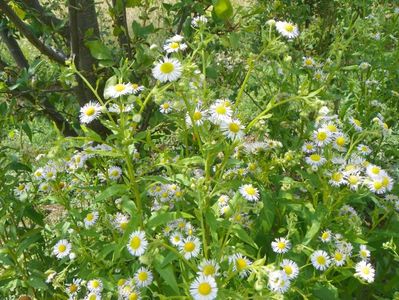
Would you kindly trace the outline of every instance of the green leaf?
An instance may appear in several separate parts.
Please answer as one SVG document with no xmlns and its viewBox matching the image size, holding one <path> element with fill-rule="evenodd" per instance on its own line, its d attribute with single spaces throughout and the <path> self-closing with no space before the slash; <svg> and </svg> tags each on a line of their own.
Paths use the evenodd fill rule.
<svg viewBox="0 0 399 300">
<path fill-rule="evenodd" d="M 328 283 L 325 283 L 325 285 L 319 284 L 320 283 L 316 284 L 313 290 L 313 295 L 318 298 L 316 299 L 327 300 L 332 300 L 339 299 L 338 292 L 336 287 Z"/>
<path fill-rule="evenodd" d="M 33 288 L 41 290 L 47 290 L 48 288 L 43 279 L 39 277 L 34 276 L 30 276 L 27 282 L 29 286 L 33 287 Z"/>
<path fill-rule="evenodd" d="M 116 184 L 111 186 L 106 189 L 96 197 L 96 201 L 99 202 L 103 201 L 109 198 L 117 195 L 121 195 L 127 192 L 128 191 L 128 187 L 124 184 Z"/>
<path fill-rule="evenodd" d="M 174 292 L 176 292 L 176 294 L 179 294 L 179 290 L 174 271 L 172 265 L 170 265 L 170 264 L 165 267 L 161 267 L 161 264 L 157 262 L 154 262 L 154 265 L 156 270 L 168 286 L 173 289 Z"/>
<path fill-rule="evenodd" d="M 32 141 L 32 133 L 31 129 L 27 123 L 24 123 L 22 126 L 23 131 L 25 132 L 28 137 L 31 143 Z"/>
<path fill-rule="evenodd" d="M 7 165 L 6 169 L 17 171 L 25 171 L 32 172 L 31 168 L 28 166 L 22 163 L 15 161 L 13 161 Z"/>
<path fill-rule="evenodd" d="M 37 224 L 41 226 L 44 226 L 44 222 L 43 221 L 44 217 L 41 213 L 37 212 L 33 206 L 28 206 L 25 208 L 24 215 L 26 216 L 30 219 Z"/>
<path fill-rule="evenodd" d="M 258 249 L 258 247 L 257 245 L 254 241 L 240 225 L 236 225 L 234 226 L 233 227 L 233 231 L 238 238 L 249 245 L 256 249 Z"/>
<path fill-rule="evenodd" d="M 147 26 L 141 26 L 138 22 L 134 21 L 132 23 L 132 29 L 135 36 L 140 38 L 144 38 L 149 34 L 154 32 L 155 30 L 153 24 L 151 24 Z"/>
<path fill-rule="evenodd" d="M 86 41 L 85 44 L 89 49 L 92 56 L 98 60 L 108 60 L 112 61 L 113 59 L 112 51 L 99 40 L 93 40 L 91 41 Z"/>
<path fill-rule="evenodd" d="M 321 224 L 319 220 L 313 219 L 312 222 L 312 224 L 310 228 L 307 232 L 304 238 L 304 240 L 302 244 L 307 245 L 310 243 L 310 242 L 318 232 L 320 229 Z"/>
<path fill-rule="evenodd" d="M 233 8 L 231 2 L 228 0 L 216 0 L 214 1 L 213 2 L 213 11 L 216 16 L 220 19 L 225 20 L 229 18 L 233 15 Z"/>
<path fill-rule="evenodd" d="M 125 5 L 127 6 L 125 7 L 136 7 L 141 5 L 141 0 L 127 0 Z"/>
</svg>

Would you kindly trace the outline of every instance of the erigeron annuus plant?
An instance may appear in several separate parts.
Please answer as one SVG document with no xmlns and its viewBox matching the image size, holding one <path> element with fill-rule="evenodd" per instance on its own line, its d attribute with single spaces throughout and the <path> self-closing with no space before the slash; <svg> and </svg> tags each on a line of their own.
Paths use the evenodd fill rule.
<svg viewBox="0 0 399 300">
<path fill-rule="evenodd" d="M 280 22 L 277 29 L 284 37 L 279 36 L 270 23 L 261 47 L 249 57 L 242 83 L 230 82 L 236 93 L 221 94 L 207 75 L 213 56 L 207 49 L 213 38 L 202 18 L 193 23 L 196 34 L 192 41 L 176 35 L 167 39 L 148 73 L 150 86 L 129 83 L 130 61 L 123 65 L 120 72 L 108 80 L 102 96 L 71 64 L 71 68 L 91 89 L 97 98 L 79 110 L 85 136 L 63 140 L 53 159 L 39 160 L 32 174 L 33 185 L 25 178 L 14 192 L 19 196 L 26 196 L 56 204 L 64 211 L 58 223 L 49 224 L 45 234 L 49 247 L 44 255 L 54 258 L 47 282 L 61 299 L 117 299 L 186 299 L 241 299 L 275 297 L 283 293 L 290 297 L 307 297 L 315 293 L 338 295 L 337 288 L 346 289 L 340 282 L 371 284 L 379 274 L 375 266 L 373 248 L 368 248 L 366 237 L 392 214 L 392 207 L 399 202 L 391 193 L 394 184 L 389 168 L 378 159 L 382 142 L 390 132 L 381 115 L 370 121 L 352 112 L 339 116 L 326 107 L 319 97 L 327 85 L 314 80 L 308 63 L 303 62 L 301 55 L 297 63 L 304 66 L 304 72 L 295 79 L 305 83 L 294 88 L 299 94 L 278 93 L 255 113 L 243 114 L 247 99 L 243 96 L 265 54 L 273 57 L 277 48 L 300 33 L 294 23 Z M 291 130 L 292 140 L 283 139 L 271 124 L 274 120 L 285 121 L 285 112 L 292 109 L 312 112 L 305 117 L 301 116 L 302 128 Z M 99 121 L 112 132 L 108 137 L 100 137 L 88 127 L 95 120 Z M 150 104 L 157 105 L 157 111 L 147 120 L 142 117 Z M 365 209 L 372 200 L 376 205 L 369 217 Z M 307 90 L 305 81 L 309 79 L 316 88 Z"/>
</svg>

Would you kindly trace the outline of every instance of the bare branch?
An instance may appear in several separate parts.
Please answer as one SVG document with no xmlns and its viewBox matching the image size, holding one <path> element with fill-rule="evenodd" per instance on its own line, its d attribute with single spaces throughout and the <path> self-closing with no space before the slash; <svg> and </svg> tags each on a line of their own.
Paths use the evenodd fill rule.
<svg viewBox="0 0 399 300">
<path fill-rule="evenodd" d="M 5 24 L 3 24 L 0 28 L 0 36 L 2 41 L 3 41 L 10 52 L 12 56 L 18 67 L 22 69 L 27 68 L 25 69 L 29 68 L 29 65 L 16 40 L 11 36 L 9 31 Z"/>
<path fill-rule="evenodd" d="M 0 0 L 0 9 L 18 29 L 29 41 L 33 45 L 43 54 L 55 61 L 63 65 L 67 59 L 64 55 L 48 46 L 38 39 L 28 27 L 15 13 L 8 5 L 4 0 Z"/>
</svg>

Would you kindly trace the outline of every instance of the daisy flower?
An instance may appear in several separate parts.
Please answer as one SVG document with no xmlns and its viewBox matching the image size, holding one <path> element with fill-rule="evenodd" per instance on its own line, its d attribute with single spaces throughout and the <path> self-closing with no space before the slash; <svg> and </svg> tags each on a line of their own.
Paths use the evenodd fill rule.
<svg viewBox="0 0 399 300">
<path fill-rule="evenodd" d="M 182 42 L 184 38 L 182 35 L 177 34 L 172 37 L 166 40 L 167 43 L 174 42 Z"/>
<path fill-rule="evenodd" d="M 352 126 L 353 126 L 355 130 L 359 132 L 363 130 L 361 121 L 352 117 L 351 117 L 349 121 Z"/>
<path fill-rule="evenodd" d="M 222 100 L 218 99 L 210 108 L 210 119 L 213 123 L 218 124 L 229 121 L 232 115 L 232 110 L 230 101 Z"/>
<path fill-rule="evenodd" d="M 171 53 L 176 52 L 183 51 L 187 49 L 187 45 L 185 43 L 175 42 L 169 42 L 165 44 L 163 48 L 167 53 Z"/>
<path fill-rule="evenodd" d="M 356 272 L 355 275 L 355 276 L 359 277 L 369 283 L 372 283 L 374 280 L 375 274 L 375 270 L 372 265 L 366 262 L 367 261 L 362 261 L 358 263 L 357 263 L 355 267 Z"/>
<path fill-rule="evenodd" d="M 331 139 L 331 133 L 323 128 L 321 128 L 314 132 L 313 136 L 314 142 L 318 145 L 316 146 L 322 147 L 330 143 Z"/>
<path fill-rule="evenodd" d="M 286 239 L 281 237 L 282 238 L 277 238 L 271 243 L 272 249 L 275 253 L 285 253 L 289 251 L 291 247 L 291 243 L 290 241 Z"/>
<path fill-rule="evenodd" d="M 191 116 L 187 112 L 186 119 L 186 124 L 187 122 L 188 126 L 192 126 L 192 122 L 194 121 L 194 123 L 198 126 L 202 125 L 205 120 L 207 116 L 207 112 L 206 110 L 202 110 L 200 106 L 196 106 L 195 110 Z"/>
<path fill-rule="evenodd" d="M 365 155 L 365 156 L 370 154 L 371 153 L 371 149 L 366 145 L 362 144 L 359 144 L 357 147 L 357 149 L 360 153 L 361 155 Z"/>
<path fill-rule="evenodd" d="M 240 253 L 238 253 L 231 255 L 228 259 L 229 263 L 233 265 L 233 271 L 235 272 L 239 272 L 241 278 L 244 278 L 248 276 L 250 272 L 249 267 L 252 264 L 251 261 L 244 256 Z"/>
<path fill-rule="evenodd" d="M 314 73 L 313 78 L 318 81 L 322 81 L 326 78 L 326 74 L 321 70 L 316 70 Z"/>
<path fill-rule="evenodd" d="M 57 175 L 57 169 L 55 167 L 51 166 L 47 166 L 44 170 L 44 172 L 43 176 L 45 180 L 55 180 Z"/>
<path fill-rule="evenodd" d="M 245 184 L 239 188 L 239 191 L 242 196 L 242 197 L 251 202 L 254 202 L 259 200 L 259 192 L 257 188 L 253 187 L 253 185 L 251 184 Z"/>
<path fill-rule="evenodd" d="M 138 269 L 134 276 L 135 281 L 138 287 L 144 287 L 148 286 L 152 283 L 153 279 L 153 275 L 151 271 L 144 267 L 142 267 Z"/>
<path fill-rule="evenodd" d="M 198 267 L 199 271 L 198 272 L 199 275 L 209 276 L 216 277 L 218 276 L 219 267 L 220 268 L 218 264 L 215 260 L 208 260 L 206 259 L 202 261 Z"/>
<path fill-rule="evenodd" d="M 167 101 L 160 105 L 160 109 L 159 107 L 161 113 L 166 114 L 170 113 L 172 111 L 172 107 L 171 102 Z"/>
<path fill-rule="evenodd" d="M 180 251 L 187 260 L 198 256 L 201 248 L 200 240 L 196 237 L 189 236 L 183 240 L 181 244 L 179 244 Z"/>
<path fill-rule="evenodd" d="M 347 184 L 351 190 L 357 190 L 359 186 L 362 182 L 362 177 L 357 174 L 352 174 L 347 176 L 346 181 Z"/>
<path fill-rule="evenodd" d="M 288 259 L 283 259 L 283 260 L 280 265 L 280 266 L 283 270 L 287 276 L 289 280 L 295 279 L 298 276 L 299 272 L 299 268 L 296 262 L 293 261 Z"/>
<path fill-rule="evenodd" d="M 210 276 L 199 275 L 195 280 L 194 280 L 190 286 L 190 293 L 194 300 L 212 300 L 217 298 L 217 294 L 218 290 L 216 282 L 214 278 Z"/>
<path fill-rule="evenodd" d="M 123 233 L 126 229 L 129 223 L 129 217 L 126 215 L 118 212 L 115 217 L 113 223 L 116 229 Z"/>
<path fill-rule="evenodd" d="M 71 284 L 66 285 L 66 292 L 67 292 L 69 296 L 76 296 L 80 289 L 80 285 L 82 280 L 80 279 L 78 279 L 74 278 Z"/>
<path fill-rule="evenodd" d="M 314 251 L 310 258 L 313 265 L 317 270 L 319 270 L 323 271 L 327 269 L 331 262 L 329 255 L 325 251 L 321 250 Z"/>
<path fill-rule="evenodd" d="M 312 166 L 317 167 L 321 166 L 326 163 L 326 159 L 320 155 L 316 153 L 315 153 L 305 158 L 306 163 L 307 163 Z"/>
<path fill-rule="evenodd" d="M 169 239 L 171 243 L 175 246 L 179 246 L 182 243 L 183 239 L 183 235 L 180 233 L 176 231 L 177 232 L 175 232 L 170 235 L 170 239 Z"/>
<path fill-rule="evenodd" d="M 383 171 L 381 167 L 374 165 L 371 164 L 367 166 L 366 171 L 367 175 L 371 177 L 372 178 L 378 178 L 382 175 Z"/>
<path fill-rule="evenodd" d="M 330 178 L 329 183 L 333 186 L 338 187 L 344 184 L 345 183 L 344 174 L 341 172 L 336 172 L 332 173 Z"/>
<path fill-rule="evenodd" d="M 244 135 L 243 128 L 240 121 L 237 119 L 230 119 L 227 121 L 222 122 L 220 126 L 223 133 L 226 136 L 232 140 L 238 140 L 242 139 Z"/>
<path fill-rule="evenodd" d="M 88 280 L 87 286 L 88 290 L 95 293 L 99 293 L 101 292 L 103 288 L 103 284 L 101 280 L 99 279 L 93 279 L 89 281 Z"/>
<path fill-rule="evenodd" d="M 386 188 L 384 185 L 382 178 L 374 178 L 370 179 L 364 180 L 370 190 L 371 191 L 377 194 L 382 194 L 386 192 Z"/>
<path fill-rule="evenodd" d="M 332 235 L 330 230 L 326 230 L 321 234 L 320 238 L 323 243 L 325 243 L 331 241 Z"/>
<path fill-rule="evenodd" d="M 108 170 L 108 177 L 112 180 L 116 181 L 121 177 L 122 173 L 122 169 L 120 167 L 116 166 L 111 166 Z"/>
<path fill-rule="evenodd" d="M 311 68 L 315 66 L 315 62 L 313 58 L 309 57 L 303 57 L 303 66 L 307 68 Z"/>
<path fill-rule="evenodd" d="M 134 105 L 133 104 L 129 104 L 121 106 L 115 103 L 113 103 L 108 109 L 109 112 L 121 114 L 119 113 L 126 113 L 132 111 L 134 109 Z"/>
<path fill-rule="evenodd" d="M 35 179 L 39 180 L 43 178 L 44 174 L 44 169 L 42 168 L 38 168 L 33 174 Z"/>
<path fill-rule="evenodd" d="M 127 246 L 129 252 L 134 256 L 139 256 L 143 255 L 147 248 L 148 244 L 148 242 L 145 236 L 145 232 L 143 231 L 138 230 L 133 232 L 130 236 L 129 242 Z"/>
<path fill-rule="evenodd" d="M 181 77 L 183 68 L 181 64 L 177 59 L 173 58 L 169 58 L 165 57 L 163 60 L 158 62 L 152 70 L 152 74 L 154 78 L 162 82 L 173 81 L 175 81 Z"/>
<path fill-rule="evenodd" d="M 271 291 L 279 293 L 284 293 L 289 289 L 290 285 L 290 281 L 287 275 L 284 271 L 280 270 L 276 270 L 278 271 L 274 271 L 269 274 L 268 285 Z"/>
<path fill-rule="evenodd" d="M 337 135 L 336 136 L 333 142 L 333 147 L 339 151 L 343 152 L 343 151 L 347 150 L 345 149 L 345 145 L 346 145 L 348 140 L 346 136 L 343 134 L 341 133 Z"/>
<path fill-rule="evenodd" d="M 44 192 L 49 192 L 51 189 L 50 185 L 46 182 L 42 183 L 39 186 L 39 191 Z"/>
<path fill-rule="evenodd" d="M 97 222 L 99 215 L 97 211 L 93 211 L 93 212 L 88 213 L 84 219 L 84 223 L 86 228 L 88 228 L 92 226 Z"/>
<path fill-rule="evenodd" d="M 336 266 L 343 266 L 345 263 L 346 258 L 346 254 L 342 251 L 338 250 L 336 250 L 333 255 L 332 258 Z"/>
<path fill-rule="evenodd" d="M 134 83 L 130 86 L 132 87 L 132 91 L 134 95 L 137 95 L 145 89 L 145 87 L 141 85 Z"/>
<path fill-rule="evenodd" d="M 370 255 L 370 251 L 368 250 L 366 245 L 360 245 L 359 255 L 363 261 L 364 260 L 367 261 L 369 259 Z"/>
<path fill-rule="evenodd" d="M 99 103 L 92 101 L 91 101 L 80 108 L 80 122 L 84 124 L 87 124 L 98 118 L 101 113 L 102 107 Z"/>
<path fill-rule="evenodd" d="M 124 95 L 128 95 L 133 93 L 132 83 L 118 83 L 118 84 L 107 87 L 107 88 L 104 93 L 106 99 L 107 98 L 117 98 Z"/>
<path fill-rule="evenodd" d="M 329 123 L 324 124 L 322 128 L 328 132 L 333 135 L 338 133 L 339 131 L 339 130 L 336 124 L 332 122 L 327 122 Z"/>
<path fill-rule="evenodd" d="M 391 191 L 393 187 L 393 179 L 384 172 L 384 173 L 381 177 L 382 182 L 383 186 L 386 190 L 387 191 Z"/>
<path fill-rule="evenodd" d="M 67 240 L 63 239 L 56 243 L 53 249 L 53 254 L 59 259 L 61 259 L 67 256 L 68 256 L 71 251 L 72 245 Z"/>
<path fill-rule="evenodd" d="M 279 33 L 283 36 L 289 38 L 287 39 L 292 39 L 298 36 L 299 35 L 299 31 L 297 25 L 294 24 L 289 22 L 281 21 L 277 21 L 276 24 L 276 28 Z"/>
<path fill-rule="evenodd" d="M 305 142 L 303 146 L 302 147 L 302 151 L 305 153 L 312 153 L 316 151 L 315 145 L 311 142 Z"/>
</svg>

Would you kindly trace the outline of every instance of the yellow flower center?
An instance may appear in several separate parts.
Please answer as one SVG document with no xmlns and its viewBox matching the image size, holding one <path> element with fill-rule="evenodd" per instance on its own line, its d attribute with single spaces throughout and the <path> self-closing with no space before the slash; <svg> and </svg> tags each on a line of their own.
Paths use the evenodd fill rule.
<svg viewBox="0 0 399 300">
<path fill-rule="evenodd" d="M 353 119 L 353 121 L 355 124 L 356 125 L 360 127 L 361 126 L 361 122 L 358 120 L 357 119 Z"/>
<path fill-rule="evenodd" d="M 188 252 L 193 252 L 195 249 L 195 243 L 190 241 L 190 242 L 185 243 L 184 248 L 185 251 Z"/>
<path fill-rule="evenodd" d="M 115 87 L 114 87 L 117 92 L 121 92 L 125 90 L 125 88 L 126 88 L 124 84 L 116 84 Z"/>
<path fill-rule="evenodd" d="M 337 261 L 341 261 L 343 258 L 343 257 L 342 253 L 338 252 L 337 251 L 334 255 L 335 260 Z"/>
<path fill-rule="evenodd" d="M 379 168 L 375 166 L 374 165 L 371 169 L 371 172 L 376 175 L 378 175 L 380 172 L 380 168 Z"/>
<path fill-rule="evenodd" d="M 148 278 L 148 273 L 146 272 L 140 272 L 137 277 L 138 277 L 139 280 L 142 281 L 142 282 L 147 280 Z"/>
<path fill-rule="evenodd" d="M 326 260 L 324 256 L 318 256 L 316 260 L 318 264 L 323 265 L 327 264 L 326 263 Z"/>
<path fill-rule="evenodd" d="M 334 181 L 338 182 L 342 180 L 343 176 L 340 172 L 335 172 L 332 176 L 333 181 Z"/>
<path fill-rule="evenodd" d="M 163 73 L 168 74 L 174 71 L 175 67 L 174 67 L 173 63 L 169 62 L 164 62 L 160 67 L 160 71 Z"/>
<path fill-rule="evenodd" d="M 39 171 L 36 171 L 35 174 L 36 177 L 41 177 L 42 175 L 43 174 Z"/>
<path fill-rule="evenodd" d="M 288 32 L 293 32 L 294 28 L 294 26 L 292 24 L 288 23 L 287 23 L 284 28 L 286 28 L 284 29 Z"/>
<path fill-rule="evenodd" d="M 132 87 L 134 89 L 136 89 L 140 86 L 138 84 L 134 83 L 133 82 Z"/>
<path fill-rule="evenodd" d="M 94 217 L 93 213 L 88 213 L 90 214 L 87 214 L 86 219 L 87 221 L 91 221 L 95 218 Z"/>
<path fill-rule="evenodd" d="M 368 152 L 368 148 L 366 146 L 362 146 L 361 149 L 361 151 L 366 152 Z"/>
<path fill-rule="evenodd" d="M 131 300 L 137 300 L 138 298 L 138 294 L 135 292 L 131 292 L 133 293 L 129 294 L 128 299 Z"/>
<path fill-rule="evenodd" d="M 353 175 L 352 175 L 348 177 L 348 182 L 352 185 L 354 185 L 358 183 L 359 179 L 357 176 Z"/>
<path fill-rule="evenodd" d="M 165 103 L 161 106 L 163 106 L 163 109 L 167 110 L 170 106 L 169 103 Z"/>
<path fill-rule="evenodd" d="M 126 230 L 127 226 L 128 226 L 128 222 L 122 222 L 121 224 L 120 222 L 120 227 L 122 230 Z"/>
<path fill-rule="evenodd" d="M 98 280 L 94 280 L 94 282 L 93 280 L 91 286 L 94 288 L 98 288 L 100 286 L 100 282 Z"/>
<path fill-rule="evenodd" d="M 215 269 L 213 265 L 206 265 L 203 269 L 203 274 L 207 276 L 210 275 L 214 275 L 215 273 Z"/>
<path fill-rule="evenodd" d="M 58 251 L 61 253 L 65 252 L 67 248 L 66 245 L 62 244 L 58 246 Z"/>
<path fill-rule="evenodd" d="M 245 259 L 241 258 L 238 258 L 236 261 L 236 266 L 238 271 L 240 271 L 247 267 L 247 263 Z"/>
<path fill-rule="evenodd" d="M 331 132 L 336 132 L 337 131 L 337 127 L 333 124 L 329 124 L 328 126 L 327 124 L 327 129 Z"/>
<path fill-rule="evenodd" d="M 331 235 L 327 232 L 323 232 L 322 236 L 322 240 L 327 240 L 330 236 Z"/>
<path fill-rule="evenodd" d="M 309 66 L 313 64 L 312 60 L 308 58 L 308 59 L 305 60 L 305 64 Z"/>
<path fill-rule="evenodd" d="M 118 170 L 114 170 L 111 172 L 111 176 L 115 177 L 119 176 L 119 174 Z"/>
<path fill-rule="evenodd" d="M 312 154 L 311 156 L 310 154 L 310 159 L 313 161 L 317 162 L 321 160 L 321 156 L 317 154 Z"/>
<path fill-rule="evenodd" d="M 205 282 L 203 282 L 199 284 L 198 288 L 198 292 L 200 295 L 204 295 L 205 296 L 210 294 L 212 290 L 212 289 L 209 283 Z"/>
<path fill-rule="evenodd" d="M 285 272 L 288 276 L 292 274 L 293 272 L 293 270 L 291 266 L 287 265 L 285 267 L 284 265 L 284 270 Z"/>
<path fill-rule="evenodd" d="M 307 150 L 312 150 L 314 148 L 313 145 L 309 144 L 307 144 L 306 147 Z"/>
<path fill-rule="evenodd" d="M 364 267 L 362 270 L 362 273 L 366 275 L 369 275 L 370 273 L 370 269 L 368 267 Z"/>
<path fill-rule="evenodd" d="M 230 123 L 229 126 L 229 130 L 234 133 L 238 133 L 240 129 L 240 126 L 236 123 Z"/>
<path fill-rule="evenodd" d="M 345 145 L 346 141 L 344 137 L 341 136 L 336 139 L 336 143 L 337 145 L 342 147 L 343 146 Z"/>
<path fill-rule="evenodd" d="M 327 138 L 327 133 L 323 131 L 317 133 L 317 137 L 316 138 L 320 141 L 325 141 Z"/>
<path fill-rule="evenodd" d="M 195 111 L 193 115 L 193 120 L 195 121 L 199 121 L 202 117 L 202 113 L 199 111 Z"/>
<path fill-rule="evenodd" d="M 382 183 L 383 187 L 388 187 L 390 182 L 388 177 L 384 176 L 382 179 Z"/>
<path fill-rule="evenodd" d="M 98 297 L 94 294 L 91 294 L 89 298 L 89 300 L 96 300 L 97 298 Z"/>
<path fill-rule="evenodd" d="M 95 111 L 95 108 L 93 107 L 88 107 L 85 112 L 86 116 L 90 116 L 94 115 Z"/>
<path fill-rule="evenodd" d="M 224 105 L 220 105 L 216 107 L 215 112 L 220 115 L 225 115 L 227 111 L 226 112 L 226 107 Z"/>
<path fill-rule="evenodd" d="M 281 250 L 285 249 L 286 245 L 286 243 L 281 241 L 280 240 L 277 244 L 277 248 Z"/>
<path fill-rule="evenodd" d="M 377 190 L 381 189 L 383 186 L 383 185 L 382 181 L 375 181 L 373 184 L 374 188 Z"/>
<path fill-rule="evenodd" d="M 25 186 L 26 185 L 20 184 L 18 187 L 19 192 L 20 191 L 24 190 Z"/>
<path fill-rule="evenodd" d="M 173 42 L 169 44 L 169 47 L 172 49 L 178 49 L 180 45 L 178 44 L 180 43 L 174 42 Z"/>
<path fill-rule="evenodd" d="M 74 293 L 75 292 L 78 290 L 78 286 L 75 284 L 71 284 L 69 287 L 69 289 L 70 293 Z"/>
<path fill-rule="evenodd" d="M 125 283 L 126 281 L 127 280 L 122 278 L 118 280 L 117 285 L 119 286 L 123 286 Z"/>
<path fill-rule="evenodd" d="M 257 193 L 256 192 L 255 188 L 251 187 L 253 186 L 249 186 L 245 188 L 245 191 L 248 195 L 253 196 Z"/>
<path fill-rule="evenodd" d="M 135 250 L 139 248 L 141 244 L 141 240 L 138 236 L 134 236 L 131 240 L 130 243 L 130 247 Z"/>
</svg>

